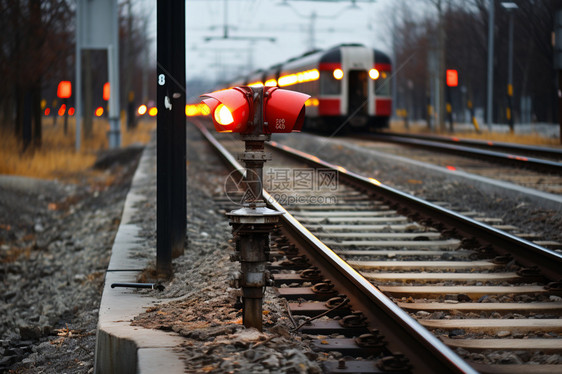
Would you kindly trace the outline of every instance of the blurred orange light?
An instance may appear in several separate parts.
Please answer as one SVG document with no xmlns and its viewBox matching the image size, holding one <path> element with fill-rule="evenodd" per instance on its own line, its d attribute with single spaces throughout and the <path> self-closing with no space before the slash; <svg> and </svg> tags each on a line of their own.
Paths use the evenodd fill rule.
<svg viewBox="0 0 562 374">
<path fill-rule="evenodd" d="M 317 98 L 313 98 L 311 97 L 305 102 L 305 106 L 318 106 L 319 104 L 319 100 Z"/>
<path fill-rule="evenodd" d="M 103 87 L 103 100 L 109 100 L 110 96 L 110 83 L 108 82 L 106 82 Z"/>
<path fill-rule="evenodd" d="M 209 106 L 204 103 L 200 103 L 202 104 L 199 104 L 199 110 L 201 114 L 202 115 L 206 115 L 210 114 L 210 110 Z"/>
<path fill-rule="evenodd" d="M 446 168 L 451 171 L 456 171 L 457 169 L 453 166 L 447 165 Z"/>
<path fill-rule="evenodd" d="M 291 75 L 286 75 L 279 78 L 278 83 L 279 86 L 282 87 L 294 84 L 298 82 L 298 80 L 296 74 L 289 74 Z"/>
<path fill-rule="evenodd" d="M 287 86 L 299 83 L 303 83 L 318 80 L 320 75 L 318 69 L 312 69 L 310 70 L 302 71 L 297 73 L 286 75 L 280 77 L 277 83 L 279 87 Z M 266 81 L 266 86 L 274 86 L 275 79 Z"/>
<path fill-rule="evenodd" d="M 142 115 L 146 114 L 146 113 L 148 109 L 146 105 L 143 104 L 138 107 L 137 113 L 142 116 Z"/>
<path fill-rule="evenodd" d="M 50 108 L 45 108 L 45 113 L 44 111 L 45 115 L 45 116 L 49 116 L 50 114 Z"/>
<path fill-rule="evenodd" d="M 186 104 L 185 111 L 186 116 L 195 116 L 200 115 L 200 110 L 199 105 L 191 104 Z"/>
<path fill-rule="evenodd" d="M 149 116 L 153 117 L 157 115 L 158 111 L 156 107 L 151 107 L 148 112 Z"/>
<path fill-rule="evenodd" d="M 101 117 L 103 115 L 104 111 L 103 107 L 99 107 L 95 110 L 95 114 L 97 117 Z"/>
<path fill-rule="evenodd" d="M 69 81 L 61 81 L 58 86 L 57 91 L 57 97 L 62 98 L 70 98 L 71 96 L 71 82 Z"/>
<path fill-rule="evenodd" d="M 277 86 L 277 81 L 274 79 L 268 79 L 270 80 L 266 80 L 265 85 L 267 87 L 273 87 Z"/>
<path fill-rule="evenodd" d="M 70 107 L 68 110 L 68 115 L 73 116 L 75 112 L 75 108 L 74 107 Z"/>
<path fill-rule="evenodd" d="M 64 115 L 66 111 L 66 105 L 64 104 L 62 104 L 58 111 L 58 115 L 60 116 L 64 116 Z"/>
</svg>

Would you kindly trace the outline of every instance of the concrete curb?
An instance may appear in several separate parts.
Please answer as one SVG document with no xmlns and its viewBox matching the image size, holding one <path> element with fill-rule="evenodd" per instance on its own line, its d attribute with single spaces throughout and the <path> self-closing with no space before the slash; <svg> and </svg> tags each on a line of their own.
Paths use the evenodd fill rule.
<svg viewBox="0 0 562 374">
<path fill-rule="evenodd" d="M 162 301 L 148 295 L 139 293 L 132 289 L 122 288 L 111 288 L 111 284 L 117 282 L 137 282 L 137 276 L 147 265 L 147 260 L 131 257 L 131 251 L 143 240 L 138 234 L 142 228 L 132 222 L 135 215 L 140 213 L 134 205 L 146 199 L 139 191 L 140 187 L 149 183 L 155 183 L 156 154 L 155 143 L 153 139 L 144 149 L 124 205 L 121 223 L 118 229 L 113 246 L 100 305 L 96 338 L 95 361 L 95 373 L 104 374 L 112 373 L 121 374 L 184 373 L 185 365 L 177 348 L 184 339 L 176 334 L 131 326 L 130 321 L 148 308 Z"/>
</svg>

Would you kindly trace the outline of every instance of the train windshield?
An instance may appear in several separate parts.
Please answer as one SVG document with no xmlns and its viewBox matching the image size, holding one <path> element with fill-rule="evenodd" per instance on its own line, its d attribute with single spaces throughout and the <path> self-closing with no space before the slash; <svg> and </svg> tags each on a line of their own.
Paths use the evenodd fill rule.
<svg viewBox="0 0 562 374">
<path fill-rule="evenodd" d="M 320 93 L 324 95 L 339 95 L 341 92 L 341 80 L 336 79 L 331 71 L 322 70 L 320 73 Z"/>
<path fill-rule="evenodd" d="M 379 77 L 375 80 L 374 81 L 374 87 L 375 95 L 382 96 L 390 96 L 391 86 L 390 78 L 390 74 L 387 72 L 381 71 Z"/>
</svg>

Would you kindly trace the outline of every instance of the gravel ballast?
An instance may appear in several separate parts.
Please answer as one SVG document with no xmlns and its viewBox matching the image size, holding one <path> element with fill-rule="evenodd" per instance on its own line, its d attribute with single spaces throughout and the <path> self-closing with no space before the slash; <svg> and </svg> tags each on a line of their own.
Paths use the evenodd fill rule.
<svg viewBox="0 0 562 374">
<path fill-rule="evenodd" d="M 119 225 L 123 203 L 142 147 L 134 146 L 115 152 L 102 152 L 99 158 L 109 160 L 97 169 L 90 170 L 84 175 L 83 183 L 72 184 L 6 176 L 0 177 L 0 279 L 3 285 L 0 295 L 0 372 L 27 373 L 85 373 L 93 371 L 95 335 L 100 297 L 114 236 Z"/>
</svg>

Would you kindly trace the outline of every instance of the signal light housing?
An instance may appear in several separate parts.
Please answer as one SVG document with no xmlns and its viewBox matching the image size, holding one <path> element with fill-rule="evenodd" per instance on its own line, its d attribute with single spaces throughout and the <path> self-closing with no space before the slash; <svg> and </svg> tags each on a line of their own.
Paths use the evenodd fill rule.
<svg viewBox="0 0 562 374">
<path fill-rule="evenodd" d="M 202 95 L 205 99 L 201 100 L 209 107 L 211 115 L 216 131 L 221 132 L 244 132 L 247 126 L 250 115 L 250 103 L 248 99 L 246 91 L 238 87 L 230 89 L 222 90 Z M 232 120 L 228 121 L 224 118 L 230 113 Z"/>
<path fill-rule="evenodd" d="M 264 121 L 264 133 L 279 133 L 300 132 L 304 123 L 305 105 L 310 96 L 302 93 L 289 90 L 280 89 L 276 87 L 272 87 L 265 90 Z"/>
<path fill-rule="evenodd" d="M 305 103 L 310 96 L 298 92 L 271 87 L 254 87 L 242 86 L 201 95 L 204 103 L 209 107 L 211 118 L 217 132 L 234 132 L 246 134 L 264 134 L 298 132 L 302 129 L 304 121 Z M 262 110 L 258 110 L 260 105 L 262 105 Z"/>
</svg>

